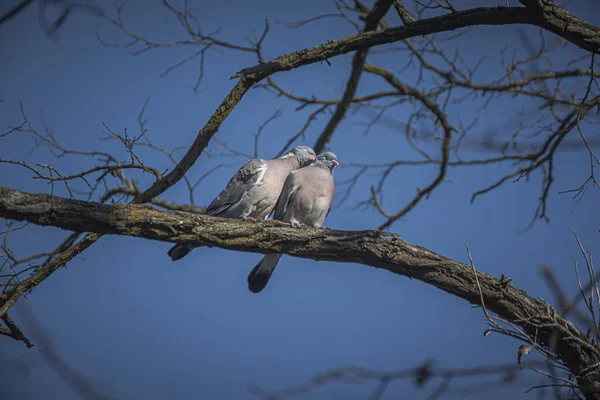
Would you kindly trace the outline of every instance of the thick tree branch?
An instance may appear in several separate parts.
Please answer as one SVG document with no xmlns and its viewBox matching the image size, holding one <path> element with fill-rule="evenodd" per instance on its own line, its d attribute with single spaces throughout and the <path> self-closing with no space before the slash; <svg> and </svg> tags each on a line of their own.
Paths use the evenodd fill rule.
<svg viewBox="0 0 600 400">
<path fill-rule="evenodd" d="M 203 207 L 199 207 L 192 204 L 181 204 L 155 197 L 147 203 L 149 203 L 171 211 L 181 211 L 191 213 L 202 214 L 206 211 Z M 114 196 L 122 195 L 134 197 L 140 194 L 142 192 L 131 184 L 131 187 L 116 187 L 109 190 L 102 196 L 100 202 L 103 203 Z"/>
<path fill-rule="evenodd" d="M 477 8 L 448 14 L 439 17 L 424 19 L 402 26 L 357 34 L 280 56 L 269 62 L 259 64 L 255 66 L 243 69 L 235 74 L 231 78 L 251 77 L 260 80 L 277 72 L 289 70 L 361 49 L 391 43 L 409 38 L 454 30 L 471 26 L 519 24 L 535 25 L 550 31 L 580 47 L 585 50 L 596 53 L 600 50 L 600 29 L 564 12 L 556 12 L 560 17 L 551 18 L 535 9 L 511 7 L 495 7 L 493 8 Z M 546 2 L 553 3 L 548 0 L 542 0 Z"/>
<path fill-rule="evenodd" d="M 28 221 L 39 225 L 54 226 L 67 230 L 93 232 L 97 234 L 118 234 L 168 242 L 183 242 L 201 246 L 213 246 L 234 250 L 261 253 L 283 253 L 299 257 L 338 262 L 352 262 L 383 269 L 424 282 L 478 305 L 484 301 L 486 309 L 519 326 L 539 342 L 547 344 L 569 368 L 578 379 L 581 391 L 589 398 L 600 398 L 600 371 L 589 367 L 600 362 L 600 350 L 588 341 L 585 335 L 544 301 L 532 298 L 523 290 L 483 273 L 476 272 L 468 265 L 441 256 L 421 247 L 407 243 L 397 235 L 379 231 L 342 231 L 324 228 L 298 228 L 276 221 L 255 223 L 238 220 L 160 211 L 146 205 L 109 205 L 62 198 L 45 194 L 31 194 L 0 187 L 0 217 Z"/>
<path fill-rule="evenodd" d="M 540 22 L 535 24 L 565 39 L 583 49 L 597 54 L 600 50 L 600 33 L 598 27 L 588 23 L 574 16 L 551 0 L 518 0 L 524 5 L 534 14 L 536 19 Z"/>
</svg>

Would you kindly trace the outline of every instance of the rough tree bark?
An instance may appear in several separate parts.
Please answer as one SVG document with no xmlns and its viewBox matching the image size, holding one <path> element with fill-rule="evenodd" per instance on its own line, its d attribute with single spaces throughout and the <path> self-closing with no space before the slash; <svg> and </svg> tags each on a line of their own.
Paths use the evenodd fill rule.
<svg viewBox="0 0 600 400">
<path fill-rule="evenodd" d="M 362 33 L 337 40 L 333 40 L 321 45 L 286 54 L 276 58 L 271 61 L 246 68 L 232 75 L 231 79 L 244 77 L 260 80 L 274 73 L 289 70 L 361 49 L 391 43 L 418 36 L 450 31 L 471 26 L 492 25 L 522 24 L 538 26 L 551 32 L 592 53 L 600 53 L 600 32 L 599 28 L 573 16 L 550 0 L 538 0 L 543 4 L 539 6 L 535 0 L 522 0 L 527 8 L 508 7 L 476 8 L 457 12 L 433 18 L 423 19 L 410 24 L 381 30 Z"/>
<path fill-rule="evenodd" d="M 183 242 L 201 246 L 213 246 L 226 249 L 260 253 L 280 253 L 318 260 L 356 263 L 382 269 L 427 283 L 477 305 L 482 305 L 482 299 L 486 309 L 517 325 L 556 352 L 577 378 L 582 392 L 589 399 L 600 399 L 600 351 L 588 341 L 584 333 L 556 312 L 548 303 L 531 297 L 523 290 L 481 272 L 476 272 L 472 266 L 449 259 L 421 247 L 408 243 L 395 234 L 379 231 L 343 231 L 324 228 L 297 228 L 277 221 L 251 222 L 184 213 L 160 211 L 148 205 L 109 205 L 63 198 L 45 194 L 32 194 L 0 187 L 0 217 L 31 222 L 43 226 L 52 226 L 72 231 L 124 235 L 168 242 Z M 0 303 L 10 296 L 10 290 L 0 296 Z"/>
</svg>

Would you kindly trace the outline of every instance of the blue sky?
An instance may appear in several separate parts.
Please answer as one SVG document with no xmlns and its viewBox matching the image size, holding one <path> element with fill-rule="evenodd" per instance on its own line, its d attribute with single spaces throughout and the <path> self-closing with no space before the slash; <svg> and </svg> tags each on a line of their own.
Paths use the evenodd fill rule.
<svg viewBox="0 0 600 400">
<path fill-rule="evenodd" d="M 266 290 L 255 296 L 247 290 L 246 275 L 261 256 L 218 249 L 198 249 L 181 261 L 172 264 L 166 253 L 171 244 L 108 235 L 33 291 L 26 301 L 63 358 L 84 375 L 104 394 L 116 399 L 209 398 L 253 398 L 246 389 L 253 384 L 272 391 L 303 382 L 315 374 L 351 363 L 384 371 L 409 368 L 431 358 L 445 368 L 514 362 L 518 343 L 499 336 L 482 337 L 486 326 L 481 310 L 426 284 L 360 265 L 334 263 L 284 257 Z M 104 124 L 116 131 L 138 132 L 137 116 L 149 96 L 146 112 L 148 134 L 155 145 L 166 148 L 189 145 L 235 82 L 228 78 L 242 68 L 257 64 L 253 54 L 230 51 L 209 53 L 198 95 L 193 92 L 199 69 L 199 62 L 191 62 L 160 79 L 162 71 L 197 50 L 188 46 L 160 49 L 133 56 L 125 50 L 102 46 L 95 36 L 123 43 L 128 40 L 104 19 L 82 14 L 73 15 L 55 39 L 46 38 L 39 26 L 36 6 L 0 28 L 0 59 L 6 80 L 0 81 L 0 121 L 3 127 L 20 124 L 20 101 L 35 127 L 43 129 L 41 113 L 59 141 L 70 149 L 111 151 L 126 160 L 127 154 L 116 141 L 100 141 Z M 539 222 L 523 234 L 537 204 L 541 185 L 540 177 L 507 184 L 469 204 L 471 194 L 512 170 L 510 165 L 449 170 L 449 180 L 390 229 L 409 241 L 465 263 L 467 242 L 479 270 L 498 277 L 503 273 L 532 296 L 554 300 L 539 275 L 540 264 L 550 264 L 570 295 L 577 293 L 572 257 L 580 257 L 571 229 L 575 229 L 588 251 L 600 253 L 598 190 L 589 191 L 580 203 L 557 192 L 578 186 L 587 178 L 589 162 L 585 152 L 559 151 L 549 208 L 550 224 Z M 282 106 L 283 115 L 265 128 L 260 141 L 260 157 L 271 158 L 302 127 L 310 110 L 294 111 L 297 105 L 255 88 L 247 94 L 220 129 L 215 138 L 242 152 L 253 152 L 253 135 L 261 124 Z M 239 1 L 204 6 L 199 0 L 191 3 L 206 33 L 221 28 L 220 39 L 245 44 L 244 37 L 261 34 L 265 21 L 295 21 L 336 10 L 328 1 L 289 2 L 262 1 L 252 5 Z M 1 398 L 38 399 L 52 393 L 56 398 L 75 399 L 78 395 L 41 361 L 38 348 L 28 350 L 20 343 L 0 337 Z M 417 158 L 400 131 L 389 124 L 376 125 L 367 136 L 358 121 L 368 121 L 368 114 L 342 121 L 329 147 L 343 163 L 371 163 Z M 274 76 L 276 83 L 298 94 L 337 98 L 349 74 L 351 54 L 332 59 L 332 67 L 320 63 Z M 293 31 L 274 23 L 263 47 L 266 59 L 355 33 L 343 20 L 329 19 Z M 453 43 L 469 62 L 487 54 L 489 59 L 477 77 L 485 83 L 499 74 L 497 58 L 502 47 L 520 48 L 514 27 L 478 27 Z M 185 37 L 178 23 L 157 1 L 128 1 L 123 16 L 132 29 L 157 41 L 171 41 Z M 437 174 L 437 167 L 408 167 L 396 169 L 385 188 L 384 206 L 393 212 L 401 208 Z M 531 101 L 506 98 L 477 115 L 473 103 L 455 107 L 451 120 L 481 118 L 472 137 L 482 137 L 489 128 L 504 134 L 514 120 L 515 110 Z M 347 202 L 331 211 L 325 225 L 340 229 L 374 229 L 384 221 L 375 211 L 354 209 L 353 205 L 367 197 L 374 174 L 359 183 Z M 193 180 L 221 162 L 233 164 L 208 176 L 194 193 L 197 205 L 206 205 L 221 190 L 245 157 L 210 157 L 203 155 L 188 173 Z M 65 231 L 31 226 L 10 236 L 10 246 L 21 256 L 53 248 L 67 236 Z M 48 151 L 29 152 L 34 143 L 26 133 L 0 138 L 0 157 L 43 163 L 55 161 Z M 48 187 L 21 168 L 3 165 L 0 185 L 32 192 L 48 192 Z M 369 397 L 375 383 L 359 385 L 332 384 L 302 398 L 356 399 Z M 408 380 L 392 383 L 385 398 L 421 398 L 425 394 Z M 82 156 L 57 160 L 55 166 L 66 173 L 91 167 L 95 162 Z M 570 4 L 570 11 L 599 26 L 600 16 L 589 1 Z M 369 56 L 369 61 L 400 69 L 402 53 L 388 53 Z M 523 386 L 498 393 L 472 394 L 470 398 L 527 398 Z M 143 161 L 163 169 L 173 166 L 164 155 L 149 150 L 140 152 Z M 188 190 L 181 181 L 161 197 L 188 204 Z M 312 145 L 328 120 L 321 116 L 298 143 Z M 358 94 L 389 89 L 380 80 L 364 75 Z M 570 44 L 553 60 L 557 65 L 582 53 Z M 355 170 L 343 166 L 334 171 L 337 182 L 351 177 Z M 399 122 L 408 120 L 410 108 L 397 108 L 390 115 Z M 500 5 L 504 1 L 467 2 L 460 7 Z M 25 363 L 27 374 L 13 368 L 15 357 Z M 409 71 L 399 75 L 409 83 L 416 73 Z M 17 2 L 11 0 L 0 6 L 1 14 Z M 399 23 L 392 12 L 390 22 Z M 145 176 L 139 185 L 150 183 Z"/>
</svg>

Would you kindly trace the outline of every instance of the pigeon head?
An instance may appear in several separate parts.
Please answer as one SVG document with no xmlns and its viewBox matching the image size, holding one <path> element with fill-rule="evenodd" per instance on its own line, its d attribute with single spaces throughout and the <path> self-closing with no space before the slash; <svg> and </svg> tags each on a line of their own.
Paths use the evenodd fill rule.
<svg viewBox="0 0 600 400">
<path fill-rule="evenodd" d="M 291 157 L 295 157 L 299 161 L 300 167 L 304 167 L 312 162 L 316 159 L 316 154 L 313 149 L 307 146 L 297 146 L 293 148 L 290 152 L 285 155 L 284 158 Z"/>
<path fill-rule="evenodd" d="M 325 152 L 318 155 L 313 163 L 314 165 L 326 168 L 332 171 L 335 166 L 339 166 L 339 163 L 335 154 L 331 152 Z"/>
</svg>

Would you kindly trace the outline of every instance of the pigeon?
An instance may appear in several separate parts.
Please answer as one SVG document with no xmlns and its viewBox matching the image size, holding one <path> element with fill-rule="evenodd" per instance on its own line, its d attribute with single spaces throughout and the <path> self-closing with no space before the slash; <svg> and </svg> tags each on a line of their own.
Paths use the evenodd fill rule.
<svg viewBox="0 0 600 400">
<path fill-rule="evenodd" d="M 275 207 L 274 219 L 290 223 L 295 226 L 305 226 L 320 227 L 329 213 L 333 202 L 335 191 L 333 176 L 333 168 L 339 165 L 336 155 L 330 152 L 325 152 L 318 155 L 315 161 L 303 168 L 291 172 L 287 178 L 281 194 Z M 251 292 L 258 293 L 266 286 L 280 259 L 283 254 L 268 254 L 255 266 L 248 276 L 248 287 Z"/>
<path fill-rule="evenodd" d="M 297 146 L 279 159 L 267 160 L 257 158 L 249 160 L 235 173 L 225 188 L 209 205 L 206 210 L 207 215 L 225 218 L 235 218 L 251 220 L 266 220 L 272 212 L 288 175 L 293 171 L 303 167 L 315 160 L 316 156 L 314 150 L 307 146 Z M 192 251 L 194 246 L 186 244 L 177 244 L 167 251 L 173 262 L 184 257 Z"/>
</svg>

